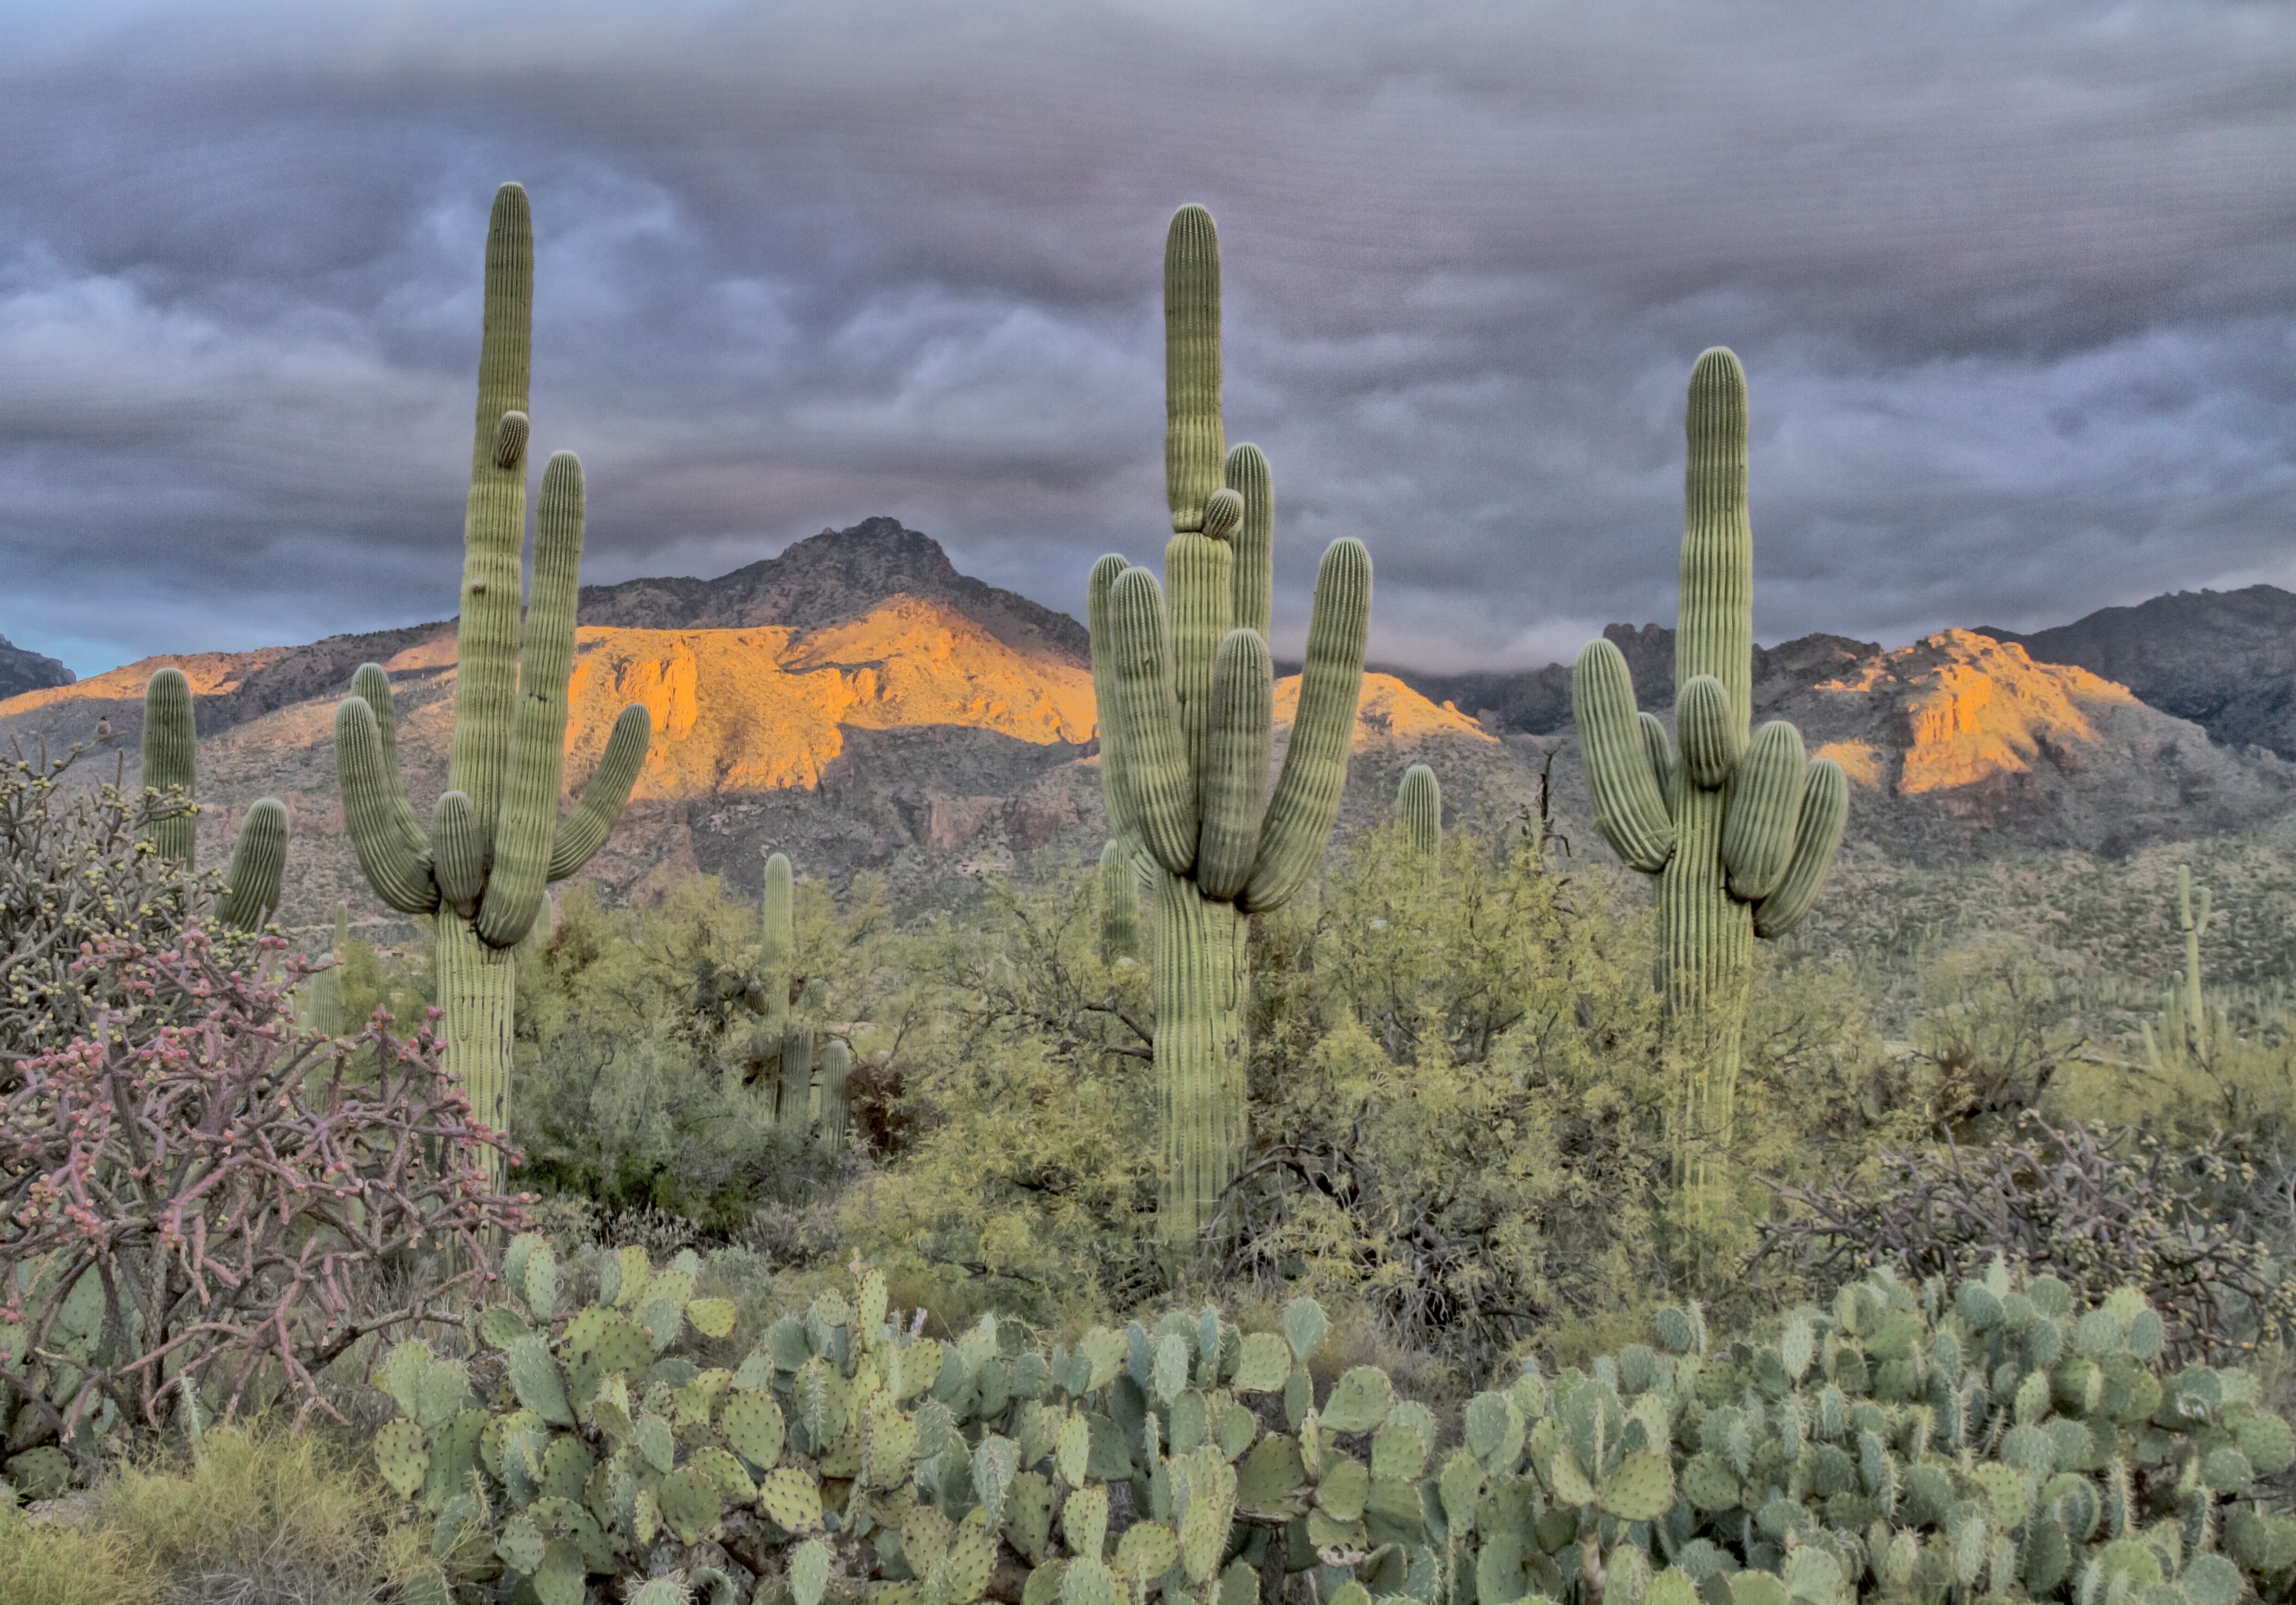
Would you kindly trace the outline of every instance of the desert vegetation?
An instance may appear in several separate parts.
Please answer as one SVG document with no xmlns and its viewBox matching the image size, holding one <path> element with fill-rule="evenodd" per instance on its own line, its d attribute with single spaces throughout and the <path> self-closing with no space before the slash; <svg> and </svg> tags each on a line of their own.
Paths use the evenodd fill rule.
<svg viewBox="0 0 2296 1605">
<path fill-rule="evenodd" d="M 1744 375 L 1718 350 L 1693 371 L 1676 718 L 1640 712 L 1623 656 L 1597 641 L 1575 679 L 1596 827 L 1624 868 L 1531 812 L 1448 816 L 1439 774 L 1410 767 L 1379 826 L 1335 836 L 1374 591 L 1370 554 L 1342 539 L 1323 556 L 1295 722 L 1277 760 L 1270 632 L 1273 471 L 1221 418 L 1218 240 L 1201 208 L 1175 218 L 1166 256 L 1170 540 L 1160 572 L 1111 556 L 1086 577 L 1109 841 L 1091 857 L 1048 850 L 931 918 L 898 918 L 882 885 L 772 854 L 757 894 L 689 871 L 618 902 L 564 882 L 606 841 L 646 755 L 646 710 L 624 716 L 572 814 L 558 818 L 583 511 L 581 465 L 562 453 L 542 473 L 532 592 L 521 615 L 531 229 L 514 185 L 493 217 L 449 786 L 425 824 L 401 786 L 389 678 L 361 668 L 335 723 L 345 815 L 373 896 L 414 922 L 414 942 L 296 953 L 275 926 L 285 814 L 258 809 L 223 870 L 193 864 L 193 733 L 183 677 L 153 679 L 143 788 L 101 783 L 104 737 L 0 771 L 0 1600 L 951 1605 L 1829 1604 L 1862 1599 L 2222 1605 L 2296 1592 L 2287 1276 L 2296 1051 L 2266 957 L 2243 949 L 2222 986 L 2210 895 L 2186 873 L 2084 886 L 2112 940 L 1947 934 L 1915 896 L 1824 912 L 1849 811 L 1844 774 L 1781 720 L 1752 728 Z M 1837 939 L 1853 920 L 1892 926 L 1881 943 Z"/>
</svg>

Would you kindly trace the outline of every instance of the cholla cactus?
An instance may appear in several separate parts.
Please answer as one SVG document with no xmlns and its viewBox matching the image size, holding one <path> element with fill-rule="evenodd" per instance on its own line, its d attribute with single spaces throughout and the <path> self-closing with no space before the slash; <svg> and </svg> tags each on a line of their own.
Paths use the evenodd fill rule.
<svg viewBox="0 0 2296 1605">
<path fill-rule="evenodd" d="M 1746 399 L 1743 374 L 1734 354 L 1718 347 L 1700 356 L 1690 382 L 1674 740 L 1654 716 L 1639 712 L 1629 671 L 1619 649 L 1605 638 L 1588 643 L 1573 669 L 1572 696 L 1598 826 L 1628 867 L 1659 877 L 1660 951 L 1673 1043 L 1689 1065 L 1675 1121 L 1677 1173 L 1687 1184 L 1713 1182 L 1727 1150 L 1754 940 L 1784 934 L 1811 907 L 1841 840 L 1847 811 L 1847 778 L 1831 760 L 1808 761 L 1799 731 L 1785 720 L 1770 721 L 1751 734 L 1752 542 L 1747 507 Z"/>
<path fill-rule="evenodd" d="M 574 873 L 597 851 L 623 807 L 651 741 L 650 716 L 641 704 L 624 708 L 578 809 L 564 821 L 557 818 L 586 506 L 581 465 L 570 452 L 554 455 L 544 473 L 537 506 L 533 588 L 521 628 L 521 556 L 525 544 L 533 246 L 527 196 L 518 185 L 504 185 L 495 198 L 488 240 L 482 348 L 466 530 L 448 787 L 424 830 L 400 783 L 390 684 L 380 665 L 363 665 L 335 718 L 339 774 L 349 833 L 368 883 L 390 907 L 414 916 L 435 915 L 435 956 L 448 1069 L 463 1083 L 477 1117 L 498 1131 L 508 1127 L 516 948 L 535 925 L 551 884 Z"/>
<path fill-rule="evenodd" d="M 187 678 L 177 669 L 163 666 L 147 680 L 142 739 L 143 781 L 146 790 L 160 794 L 151 812 L 152 842 L 163 859 L 189 869 L 195 868 L 196 739 L 193 700 Z M 291 824 L 283 803 L 274 798 L 261 798 L 250 807 L 236 837 L 216 913 L 222 924 L 244 932 L 259 932 L 279 903 Z"/>
<path fill-rule="evenodd" d="M 1266 1579 L 1318 1566 L 1317 1594 L 1342 1605 L 1393 1598 L 1449 1605 L 1592 1595 L 1661 1605 L 1850 1605 L 1864 1593 L 1931 1604 L 1986 1594 L 2222 1605 L 2296 1564 L 2296 1522 L 2251 1508 L 2258 1481 L 2296 1462 L 2296 1444 L 2243 1370 L 2163 1368 L 2161 1320 L 2131 1289 L 2083 1313 L 2062 1283 L 1995 1271 L 1952 1290 L 1877 1275 L 1788 1319 L 1770 1342 L 1711 1343 L 1697 1310 L 1663 1312 L 1658 1348 L 1638 1344 L 1548 1379 L 1529 1367 L 1473 1397 L 1451 1423 L 1365 1365 L 1318 1383 L 1308 1369 L 1329 1325 L 1318 1305 L 1295 1299 L 1275 1331 L 1243 1332 L 1210 1308 L 1044 1348 L 1028 1327 L 987 1315 L 948 1344 L 891 1311 L 880 1272 L 774 1324 L 742 1354 L 731 1302 L 694 1296 L 699 1264 L 689 1253 L 656 1270 L 636 1247 L 595 1261 L 596 1303 L 568 1310 L 568 1276 L 538 1239 L 520 1239 L 505 1262 L 513 1302 L 485 1311 L 476 1328 L 508 1393 L 480 1399 L 463 1364 L 402 1345 L 378 1378 L 403 1412 L 376 1437 L 378 1468 L 434 1521 L 435 1584 L 473 1584 L 575 1605 L 594 1575 L 624 1587 L 685 1555 L 718 1568 L 731 1597 L 865 1598 L 902 1605 L 976 1605 L 1002 1575 L 1024 1605 L 1138 1605 L 1151 1594 L 1256 1605 Z"/>
<path fill-rule="evenodd" d="M 1397 820 L 1413 853 L 1430 862 L 1439 858 L 1441 846 L 1441 795 L 1439 783 L 1431 768 L 1423 763 L 1410 766 L 1398 785 L 1396 809 Z"/>
<path fill-rule="evenodd" d="M 1268 794 L 1274 674 L 1267 644 L 1272 594 L 1273 495 L 1265 457 L 1252 445 L 1225 451 L 1221 407 L 1219 261 L 1212 218 L 1191 205 L 1173 217 L 1165 251 L 1168 498 L 1174 534 L 1165 551 L 1164 580 L 1111 554 L 1093 569 L 1087 599 L 1106 788 L 1118 841 L 1137 840 L 1153 869 L 1154 1051 L 1165 1132 L 1161 1228 L 1176 1242 L 1196 1239 L 1239 1165 L 1244 1141 L 1248 913 L 1280 907 L 1313 877 L 1337 814 L 1359 694 L 1371 588 L 1371 560 L 1360 542 L 1341 539 L 1324 552 L 1316 585 L 1299 709 L 1281 777 Z"/>
</svg>

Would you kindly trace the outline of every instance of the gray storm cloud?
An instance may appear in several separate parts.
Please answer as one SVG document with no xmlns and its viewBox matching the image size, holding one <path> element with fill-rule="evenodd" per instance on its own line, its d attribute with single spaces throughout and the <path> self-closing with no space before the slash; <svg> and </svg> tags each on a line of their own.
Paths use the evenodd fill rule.
<svg viewBox="0 0 2296 1605">
<path fill-rule="evenodd" d="M 825 526 L 889 512 L 944 540 L 963 568 L 1074 613 L 1094 556 L 1161 546 L 1159 243 L 1172 206 L 1202 200 L 1220 219 L 1227 274 L 1229 432 L 1268 449 L 1278 483 L 1282 620 L 1300 629 L 1316 551 L 1334 535 L 1365 538 L 1380 564 L 1374 652 L 1432 668 L 1544 663 L 1607 620 L 1670 617 L 1678 530 L 1682 383 L 1703 345 L 1737 348 L 1753 384 L 1759 635 L 1825 630 L 1896 641 L 1949 623 L 2043 624 L 2178 587 L 2296 580 L 2296 18 L 2284 5 L 1156 4 L 692 7 L 130 7 L 0 17 L 0 631 L 88 671 L 152 651 L 254 646 L 445 615 L 454 604 L 485 207 L 500 178 L 526 183 L 537 215 L 537 443 L 583 453 L 593 493 L 590 577 L 723 571 Z"/>
</svg>

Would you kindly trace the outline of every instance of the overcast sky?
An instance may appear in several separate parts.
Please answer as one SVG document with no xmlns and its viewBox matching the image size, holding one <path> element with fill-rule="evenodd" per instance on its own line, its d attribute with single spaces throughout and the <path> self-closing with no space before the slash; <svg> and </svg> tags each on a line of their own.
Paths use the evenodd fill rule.
<svg viewBox="0 0 2296 1605">
<path fill-rule="evenodd" d="M 1279 496 L 1278 646 L 1297 641 L 1317 551 L 1342 533 L 1366 540 L 1377 564 L 1374 653 L 1431 668 L 1546 663 L 1607 621 L 1674 617 L 1685 377 L 1702 347 L 1732 345 L 1751 374 L 1759 639 L 1824 629 L 1898 644 L 1948 623 L 2038 627 L 2172 588 L 2296 581 L 2296 6 L 2185 4 L 954 4 L 142 5 L 0 0 L 0 633 L 89 673 L 152 652 L 246 647 L 446 616 L 456 593 L 486 210 L 498 181 L 526 184 L 537 219 L 536 445 L 581 452 L 593 497 L 586 579 L 726 572 L 826 527 L 890 513 L 942 540 L 960 568 L 1077 614 L 1093 556 L 1162 546 L 1160 243 L 1173 206 L 1199 200 L 1219 219 L 1226 271 L 1228 436 L 1267 449 Z"/>
</svg>

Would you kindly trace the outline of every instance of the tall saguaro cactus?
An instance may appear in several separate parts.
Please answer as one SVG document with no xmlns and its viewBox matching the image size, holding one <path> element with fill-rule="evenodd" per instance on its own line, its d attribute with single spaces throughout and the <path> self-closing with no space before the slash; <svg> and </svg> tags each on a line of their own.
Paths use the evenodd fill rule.
<svg viewBox="0 0 2296 1605">
<path fill-rule="evenodd" d="M 598 850 L 626 802 L 651 740 L 650 716 L 641 704 L 623 709 L 578 807 L 563 821 L 558 818 L 585 508 L 581 465 L 570 452 L 549 459 L 537 498 L 533 583 L 521 630 L 521 565 L 525 545 L 533 249 L 528 199 L 519 185 L 504 185 L 494 201 L 486 253 L 483 333 L 466 526 L 448 789 L 439 797 L 426 832 L 406 797 L 397 764 L 395 720 L 388 676 L 378 664 L 362 665 L 335 717 L 339 777 L 348 830 L 366 879 L 386 903 L 408 915 L 435 915 L 436 967 L 448 1071 L 461 1081 L 477 1119 L 500 1130 L 508 1127 L 516 949 L 543 910 L 546 885 L 571 875 Z"/>
<path fill-rule="evenodd" d="M 162 794 L 152 819 L 152 844 L 164 860 L 192 868 L 195 857 L 196 737 L 193 699 L 187 678 L 176 668 L 164 666 L 151 676 L 146 686 L 142 745 L 144 786 Z M 283 802 L 265 797 L 251 804 L 235 840 L 215 916 L 224 924 L 250 933 L 259 931 L 279 903 L 291 825 Z"/>
<path fill-rule="evenodd" d="M 1423 763 L 1411 765 L 1399 782 L 1396 806 L 1397 820 L 1412 852 L 1423 860 L 1433 861 L 1439 857 L 1441 846 L 1441 794 L 1439 782 L 1431 768 Z"/>
<path fill-rule="evenodd" d="M 1571 692 L 1598 825 L 1628 867 L 1659 877 L 1660 951 L 1670 1042 L 1687 1067 L 1676 1112 L 1677 1173 L 1695 1193 L 1717 1180 L 1728 1145 L 1754 940 L 1783 935 L 1808 912 L 1836 851 L 1846 822 L 1847 779 L 1836 763 L 1807 759 L 1799 730 L 1781 720 L 1751 731 L 1752 543 L 1747 501 L 1747 418 L 1744 375 L 1734 354 L 1718 347 L 1701 355 L 1690 377 L 1674 739 L 1654 715 L 1639 712 L 1629 671 L 1620 650 L 1605 638 L 1588 643 L 1575 664 Z"/>
<path fill-rule="evenodd" d="M 1273 495 L 1267 461 L 1255 446 L 1226 449 L 1221 408 L 1219 260 L 1213 219 L 1201 207 L 1186 206 L 1170 222 L 1163 266 L 1167 343 L 1167 478 L 1173 535 L 1165 551 L 1164 580 L 1116 555 L 1102 558 L 1091 573 L 1088 609 L 1111 825 L 1120 839 L 1136 838 L 1153 868 L 1152 986 L 1156 1018 L 1154 1052 L 1163 1130 L 1162 1232 L 1176 1243 L 1198 1237 L 1238 1166 L 1244 1143 L 1248 914 L 1281 906 L 1312 877 L 1337 815 L 1360 687 L 1372 580 L 1371 559 L 1359 541 L 1340 539 L 1324 552 L 1315 593 L 1301 694 L 1283 772 L 1269 795 L 1274 674 L 1267 640 L 1272 604 Z"/>
</svg>

